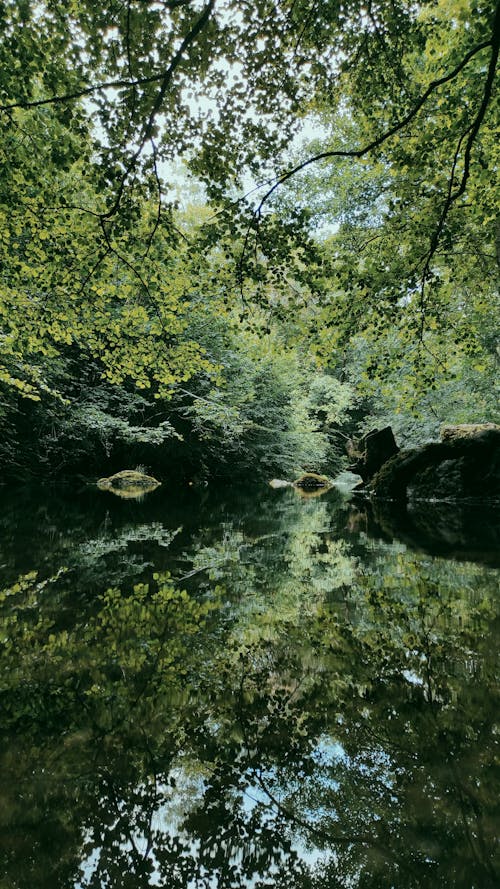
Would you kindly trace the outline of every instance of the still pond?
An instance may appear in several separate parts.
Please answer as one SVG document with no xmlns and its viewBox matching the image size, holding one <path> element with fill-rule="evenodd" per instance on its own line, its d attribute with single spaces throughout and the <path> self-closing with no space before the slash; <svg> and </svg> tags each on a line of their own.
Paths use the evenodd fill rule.
<svg viewBox="0 0 500 889">
<path fill-rule="evenodd" d="M 94 489 L 1 489 L 0 536 L 0 885 L 1 889 L 330 889 L 451 889 L 479 889 L 500 886 L 498 749 L 500 738 L 498 687 L 499 615 L 499 513 L 430 504 L 415 515 L 377 514 L 335 487 L 317 497 L 256 485 L 251 489 L 175 491 L 163 485 L 139 502 Z"/>
</svg>

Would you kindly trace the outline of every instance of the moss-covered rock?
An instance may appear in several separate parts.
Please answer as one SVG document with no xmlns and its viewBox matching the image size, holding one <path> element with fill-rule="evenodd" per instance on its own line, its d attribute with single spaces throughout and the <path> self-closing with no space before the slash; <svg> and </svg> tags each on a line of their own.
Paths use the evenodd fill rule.
<svg viewBox="0 0 500 889">
<path fill-rule="evenodd" d="M 293 482 L 294 487 L 304 490 L 312 490 L 331 487 L 331 481 L 325 476 L 314 473 L 305 473 Z"/>
<path fill-rule="evenodd" d="M 139 470 L 124 470 L 106 478 L 102 478 L 97 481 L 97 485 L 100 490 L 107 490 L 125 499 L 135 499 L 157 488 L 161 483 L 156 479 Z"/>
<path fill-rule="evenodd" d="M 476 438 L 484 433 L 488 433 L 491 429 L 500 432 L 500 426 L 493 423 L 483 423 L 481 424 L 471 424 L 449 425 L 442 426 L 440 432 L 442 442 L 448 442 L 466 438 Z"/>
</svg>

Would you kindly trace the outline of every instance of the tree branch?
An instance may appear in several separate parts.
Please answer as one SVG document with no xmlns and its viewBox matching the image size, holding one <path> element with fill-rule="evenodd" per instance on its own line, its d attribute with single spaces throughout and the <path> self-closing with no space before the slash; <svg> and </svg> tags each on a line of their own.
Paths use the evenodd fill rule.
<svg viewBox="0 0 500 889">
<path fill-rule="evenodd" d="M 491 54 L 480 107 L 471 125 L 461 134 L 456 147 L 449 176 L 447 192 L 435 231 L 431 239 L 429 249 L 426 255 L 422 275 L 420 303 L 421 320 L 419 334 L 419 338 L 422 343 L 425 323 L 425 287 L 431 271 L 432 260 L 436 253 L 449 211 L 453 205 L 465 192 L 467 183 L 470 176 L 470 167 L 473 145 L 487 110 L 492 95 L 494 80 L 500 49 L 500 3 L 498 1 L 493 22 L 491 45 Z M 458 188 L 454 189 L 455 175 L 463 143 L 466 138 L 462 175 Z"/>
<path fill-rule="evenodd" d="M 437 248 L 451 206 L 464 194 L 469 177 L 472 148 L 487 110 L 492 94 L 500 47 L 500 0 L 496 7 L 492 25 L 491 38 L 478 44 L 469 50 L 453 70 L 431 82 L 409 112 L 399 121 L 375 139 L 358 149 L 332 150 L 322 152 L 307 159 L 278 177 L 262 198 L 253 213 L 251 222 L 247 229 L 242 250 L 238 264 L 238 278 L 241 292 L 243 297 L 243 262 L 248 246 L 251 229 L 258 226 L 264 205 L 279 187 L 299 172 L 316 162 L 333 157 L 346 158 L 360 158 L 369 154 L 384 144 L 413 121 L 432 94 L 443 85 L 455 79 L 476 55 L 487 47 L 491 47 L 491 52 L 481 105 L 473 122 L 461 136 L 454 154 L 450 176 L 448 182 L 448 190 L 435 233 L 432 237 L 423 270 L 420 297 L 420 307 L 421 319 L 419 329 L 419 340 L 422 344 L 425 325 L 425 288 L 430 272 L 430 265 Z M 465 149 L 463 175 L 458 189 L 453 191 L 454 178 L 461 147 L 466 136 L 468 137 Z"/>
<path fill-rule="evenodd" d="M 55 95 L 42 99 L 29 101 L 23 100 L 16 102 L 0 105 L 0 112 L 7 112 L 15 108 L 28 109 L 55 104 L 67 103 L 96 93 L 107 89 L 118 88 L 133 88 L 161 81 L 164 77 L 164 73 L 159 73 L 145 78 L 138 78 L 134 80 L 127 79 L 123 79 L 108 81 L 95 85 L 86 87 L 71 93 L 60 95 Z"/>
<path fill-rule="evenodd" d="M 115 215 L 119 207 L 127 179 L 135 167 L 140 156 L 146 144 L 153 137 L 153 129 L 156 117 L 160 110 L 173 76 L 181 62 L 185 51 L 193 42 L 207 24 L 215 4 L 215 0 L 209 0 L 208 4 L 181 43 L 168 67 L 161 77 L 160 88 L 152 107 L 148 118 L 143 128 L 140 140 L 137 148 L 128 163 L 120 180 L 114 203 L 108 211 L 102 215 L 102 219 L 108 219 Z"/>
<path fill-rule="evenodd" d="M 346 150 L 329 150 L 313 156 L 300 163 L 277 178 L 273 185 L 262 198 L 254 215 L 257 216 L 273 193 L 286 181 L 310 165 L 321 160 L 335 157 L 352 158 L 359 158 L 363 157 L 382 145 L 407 126 L 417 115 L 433 92 L 441 86 L 457 77 L 460 72 L 467 66 L 474 56 L 487 47 L 493 45 L 494 41 L 490 39 L 477 45 L 468 52 L 457 66 L 449 73 L 436 80 L 432 81 L 407 115 L 382 134 L 361 148 Z"/>
<path fill-rule="evenodd" d="M 86 97 L 101 91 L 114 88 L 134 88 L 160 82 L 160 90 L 145 128 L 151 127 L 151 121 L 155 116 L 164 97 L 172 76 L 179 64 L 184 51 L 193 41 L 206 24 L 215 4 L 215 0 L 210 0 L 198 19 L 183 40 L 172 61 L 166 71 L 142 78 L 113 80 L 90 86 L 62 95 L 55 95 L 41 99 L 29 101 L 25 100 L 0 105 L 0 112 L 7 112 L 14 108 L 29 109 L 54 104 L 67 103 L 77 99 Z M 170 3 L 167 8 L 174 8 L 185 3 Z M 143 146 L 149 137 L 147 133 L 144 138 Z"/>
</svg>

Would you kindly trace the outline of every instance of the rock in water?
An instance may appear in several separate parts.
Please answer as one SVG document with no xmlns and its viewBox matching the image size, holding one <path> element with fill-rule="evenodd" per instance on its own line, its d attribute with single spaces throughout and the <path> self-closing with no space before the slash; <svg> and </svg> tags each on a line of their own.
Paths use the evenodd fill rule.
<svg viewBox="0 0 500 889">
<path fill-rule="evenodd" d="M 145 494 L 157 488 L 161 484 L 157 479 L 138 470 L 124 470 L 106 478 L 102 478 L 97 481 L 97 485 L 100 490 L 107 490 L 125 499 L 129 499 L 140 498 Z"/>
<path fill-rule="evenodd" d="M 402 501 L 436 500 L 482 502 L 500 502 L 500 427 L 490 424 L 481 424 L 474 427 L 446 427 L 442 442 L 433 442 L 411 450 L 401 452 L 386 462 L 371 480 L 369 489 L 376 497 Z"/>
<path fill-rule="evenodd" d="M 348 468 L 350 472 L 360 475 L 364 482 L 369 481 L 389 459 L 399 452 L 399 448 L 396 443 L 391 426 L 388 426 L 380 430 L 376 429 L 368 433 L 356 442 L 350 444 L 348 451 L 350 458 L 354 461 Z"/>
<path fill-rule="evenodd" d="M 320 488 L 327 488 L 331 486 L 330 480 L 325 476 L 314 473 L 304 473 L 302 476 L 293 482 L 293 486 L 305 490 L 314 490 Z"/>
</svg>

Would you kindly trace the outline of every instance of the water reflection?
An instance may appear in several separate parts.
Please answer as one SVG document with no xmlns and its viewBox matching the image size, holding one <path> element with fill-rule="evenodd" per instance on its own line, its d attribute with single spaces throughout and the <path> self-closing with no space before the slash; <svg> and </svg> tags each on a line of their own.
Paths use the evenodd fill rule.
<svg viewBox="0 0 500 889">
<path fill-rule="evenodd" d="M 371 501 L 366 498 L 354 498 L 350 515 L 350 527 L 357 530 L 363 529 L 371 536 L 388 540 L 401 540 L 411 548 L 456 560 L 477 561 L 500 567 L 500 505 L 463 504 L 443 501 L 429 502 L 415 502 L 408 505 L 389 501 Z"/>
<path fill-rule="evenodd" d="M 498 573 L 488 566 L 439 558 L 355 530 L 350 504 L 333 490 L 318 499 L 302 500 L 290 491 L 152 494 L 149 501 L 105 503 L 85 489 L 78 495 L 5 499 L 2 516 L 1 681 L 0 871 L 8 889 L 132 887 L 289 887 L 301 889 L 340 887 L 492 887 L 499 884 L 495 842 L 498 831 L 498 692 L 496 682 L 498 639 Z"/>
</svg>

